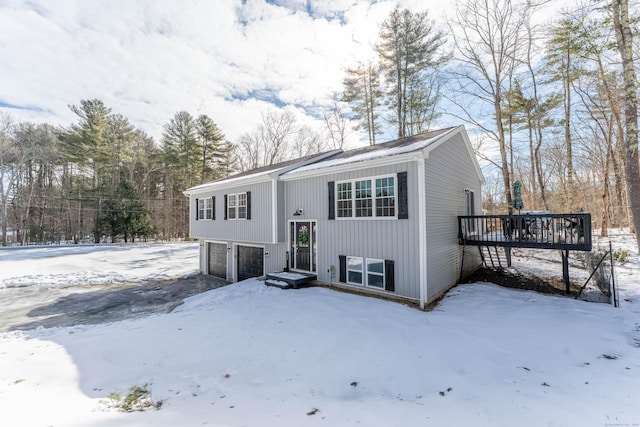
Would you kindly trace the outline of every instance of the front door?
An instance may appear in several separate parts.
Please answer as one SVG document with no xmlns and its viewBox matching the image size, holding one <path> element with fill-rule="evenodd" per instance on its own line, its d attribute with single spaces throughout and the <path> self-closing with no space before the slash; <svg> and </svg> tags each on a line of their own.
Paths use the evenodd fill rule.
<svg viewBox="0 0 640 427">
<path fill-rule="evenodd" d="M 292 269 L 315 272 L 316 268 L 316 223 L 313 221 L 296 221 L 291 223 L 291 242 L 292 264 Z"/>
</svg>

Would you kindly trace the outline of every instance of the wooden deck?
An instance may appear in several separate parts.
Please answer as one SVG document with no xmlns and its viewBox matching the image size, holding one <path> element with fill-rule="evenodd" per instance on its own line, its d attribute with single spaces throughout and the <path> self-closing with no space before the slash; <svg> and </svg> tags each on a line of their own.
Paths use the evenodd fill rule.
<svg viewBox="0 0 640 427">
<path fill-rule="evenodd" d="M 591 251 L 592 247 L 591 230 L 591 214 L 526 214 L 524 215 L 502 215 L 458 216 L 458 240 L 460 245 L 513 247 L 583 251 Z"/>
</svg>

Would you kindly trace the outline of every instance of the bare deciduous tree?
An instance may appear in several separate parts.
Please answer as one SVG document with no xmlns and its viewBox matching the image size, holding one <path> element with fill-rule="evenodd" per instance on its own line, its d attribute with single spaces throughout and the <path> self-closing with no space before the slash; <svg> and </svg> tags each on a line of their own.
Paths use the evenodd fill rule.
<svg viewBox="0 0 640 427">
<path fill-rule="evenodd" d="M 456 90 L 461 98 L 450 98 L 462 111 L 460 118 L 479 127 L 482 131 L 491 136 L 498 143 L 501 161 L 500 168 L 503 178 L 505 200 L 510 210 L 512 203 L 510 164 L 507 151 L 507 136 L 504 126 L 503 98 L 517 63 L 516 59 L 522 56 L 523 31 L 526 18 L 526 8 L 509 0 L 468 0 L 464 3 L 457 5 L 454 15 L 449 21 L 458 61 L 457 65 L 451 71 L 458 85 Z M 466 102 L 470 97 L 491 107 L 493 115 L 493 127 L 473 110 Z"/>
</svg>

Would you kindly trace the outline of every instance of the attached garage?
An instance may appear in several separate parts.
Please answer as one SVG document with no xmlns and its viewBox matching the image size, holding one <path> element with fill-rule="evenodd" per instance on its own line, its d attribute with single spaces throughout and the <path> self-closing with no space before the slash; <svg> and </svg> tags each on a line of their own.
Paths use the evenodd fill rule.
<svg viewBox="0 0 640 427">
<path fill-rule="evenodd" d="M 227 279 L 227 244 L 208 242 L 207 246 L 208 260 L 208 274 L 225 280 Z"/>
<path fill-rule="evenodd" d="M 237 246 L 237 281 L 241 281 L 250 278 L 264 276 L 264 248 L 260 247 L 246 246 Z"/>
</svg>

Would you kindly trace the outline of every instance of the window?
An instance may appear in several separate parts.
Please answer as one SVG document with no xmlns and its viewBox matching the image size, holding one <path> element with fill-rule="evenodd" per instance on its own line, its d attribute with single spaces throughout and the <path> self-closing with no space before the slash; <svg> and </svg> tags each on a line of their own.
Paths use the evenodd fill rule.
<svg viewBox="0 0 640 427">
<path fill-rule="evenodd" d="M 250 190 L 245 192 L 225 195 L 225 220 L 235 220 L 239 219 L 246 220 L 251 220 L 251 194 Z M 213 216 L 215 217 L 215 212 L 213 212 Z"/>
<path fill-rule="evenodd" d="M 372 259 L 366 259 L 367 277 L 367 286 L 383 289 L 385 288 L 385 265 L 384 260 Z"/>
<path fill-rule="evenodd" d="M 347 257 L 347 283 L 361 285 L 363 284 L 363 258 L 357 257 Z"/>
<path fill-rule="evenodd" d="M 237 218 L 240 219 L 247 219 L 247 193 L 240 193 L 238 194 L 237 195 L 237 205 L 238 203 L 237 212 Z"/>
<path fill-rule="evenodd" d="M 198 213 L 197 215 L 197 219 L 204 219 L 205 215 L 205 199 L 198 199 L 197 202 L 197 209 Z"/>
<path fill-rule="evenodd" d="M 227 218 L 231 220 L 232 219 L 236 219 L 236 194 L 229 194 L 227 198 Z"/>
<path fill-rule="evenodd" d="M 213 219 L 213 198 L 208 198 L 204 200 L 206 200 L 205 209 L 205 215 L 206 219 Z"/>
<path fill-rule="evenodd" d="M 373 178 L 342 182 L 337 183 L 336 190 L 336 196 L 337 218 L 343 218 L 389 217 L 396 218 L 396 180 L 394 176 L 384 176 L 386 177 Z"/>
<path fill-rule="evenodd" d="M 352 217 L 352 182 L 346 182 L 344 183 L 338 183 L 337 188 L 337 217 Z"/>
<path fill-rule="evenodd" d="M 394 177 L 376 178 L 376 216 L 381 217 L 395 217 L 395 182 Z"/>
<path fill-rule="evenodd" d="M 372 203 L 371 180 L 366 180 L 362 181 L 355 181 L 355 217 L 370 217 L 373 215 L 372 210 Z"/>
<path fill-rule="evenodd" d="M 386 281 L 385 260 L 373 259 L 358 257 L 346 256 L 346 282 L 349 284 L 364 286 L 385 290 L 386 288 Z"/>
</svg>

